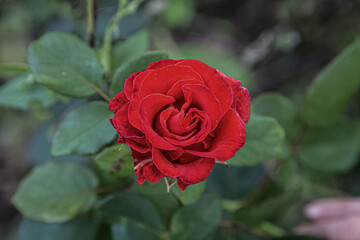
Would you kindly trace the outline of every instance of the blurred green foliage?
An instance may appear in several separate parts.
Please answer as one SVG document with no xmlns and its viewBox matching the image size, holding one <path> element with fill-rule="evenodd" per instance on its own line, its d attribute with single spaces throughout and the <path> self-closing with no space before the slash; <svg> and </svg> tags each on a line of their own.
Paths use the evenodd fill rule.
<svg viewBox="0 0 360 240">
<path fill-rule="evenodd" d="M 358 17 L 360 6 L 356 1 L 318 1 L 284 0 L 270 6 L 268 1 L 210 1 L 154 0 L 144 3 L 137 12 L 119 21 L 112 35 L 111 64 L 109 73 L 104 74 L 104 52 L 100 50 L 107 27 L 116 11 L 117 1 L 98 1 L 95 49 L 86 46 L 86 1 L 29 0 L 17 1 L 3 0 L 0 4 L 0 115 L 0 145 L 3 155 L 4 169 L 14 175 L 16 184 L 29 167 L 34 167 L 21 182 L 12 201 L 25 217 L 18 226 L 15 222 L 10 225 L 17 240 L 50 239 L 102 239 L 225 239 L 314 239 L 291 235 L 291 229 L 304 220 L 300 210 L 305 203 L 320 197 L 359 195 L 360 110 L 359 105 L 360 61 L 359 26 L 353 23 Z M 140 71 L 153 61 L 165 58 L 169 56 L 176 58 L 196 58 L 242 81 L 244 86 L 249 88 L 252 98 L 252 118 L 247 126 L 248 142 L 230 162 L 230 166 L 217 164 L 207 181 L 191 186 L 184 193 L 175 187 L 167 194 L 165 182 L 137 184 L 133 175 L 133 162 L 128 148 L 116 144 L 114 131 L 107 121 L 111 114 L 98 94 L 100 90 L 113 96 L 122 89 L 124 81 L 132 72 Z M 8 177 L 0 180 L 4 185 L 11 181 Z M 22 166 L 20 173 L 16 164 Z M 0 229 L 1 238 L 4 230 Z"/>
</svg>

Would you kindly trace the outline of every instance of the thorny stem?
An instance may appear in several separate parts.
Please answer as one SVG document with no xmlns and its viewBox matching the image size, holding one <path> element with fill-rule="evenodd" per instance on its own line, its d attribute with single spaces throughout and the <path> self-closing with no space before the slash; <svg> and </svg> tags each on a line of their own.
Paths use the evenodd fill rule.
<svg viewBox="0 0 360 240">
<path fill-rule="evenodd" d="M 96 12 L 96 0 L 87 0 L 87 35 L 88 45 L 93 48 L 95 45 L 95 24 L 97 15 Z"/>
<path fill-rule="evenodd" d="M 119 0 L 119 6 L 117 11 L 115 15 L 108 26 L 105 32 L 104 39 L 103 51 L 104 57 L 104 65 L 105 73 L 109 74 L 108 73 L 111 71 L 111 59 L 112 41 L 114 33 L 118 28 L 118 25 L 121 20 L 125 17 L 135 12 L 143 0 L 134 0 L 129 3 L 128 4 L 128 0 Z"/>
</svg>

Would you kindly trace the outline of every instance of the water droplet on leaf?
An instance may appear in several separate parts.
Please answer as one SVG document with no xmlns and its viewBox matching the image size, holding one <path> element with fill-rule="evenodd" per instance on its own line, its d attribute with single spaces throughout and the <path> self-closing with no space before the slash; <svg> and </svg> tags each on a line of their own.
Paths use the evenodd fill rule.
<svg viewBox="0 0 360 240">
<path fill-rule="evenodd" d="M 118 38 L 120 37 L 120 31 L 119 27 L 116 27 L 113 33 L 113 38 L 117 39 Z"/>
</svg>

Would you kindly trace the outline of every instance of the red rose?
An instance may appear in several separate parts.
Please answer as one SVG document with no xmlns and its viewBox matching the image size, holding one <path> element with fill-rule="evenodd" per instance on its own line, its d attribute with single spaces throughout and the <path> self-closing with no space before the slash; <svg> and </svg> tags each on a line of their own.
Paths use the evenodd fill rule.
<svg viewBox="0 0 360 240">
<path fill-rule="evenodd" d="M 244 146 L 246 138 L 246 130 L 244 125 L 248 122 L 250 115 L 250 97 L 247 89 L 243 87 L 241 82 L 197 60 L 174 60 L 169 59 L 151 63 L 149 67 L 141 72 L 134 73 L 126 80 L 124 90 L 111 100 L 109 107 L 116 114 L 110 121 L 119 133 L 119 142 L 128 144 L 132 150 L 132 154 L 135 160 L 135 172 L 138 177 L 138 181 L 141 185 L 145 180 L 152 182 L 157 182 L 163 177 L 177 178 L 178 186 L 183 190 L 189 185 L 203 181 L 210 175 L 216 160 L 225 161 L 233 157 L 238 150 Z"/>
</svg>

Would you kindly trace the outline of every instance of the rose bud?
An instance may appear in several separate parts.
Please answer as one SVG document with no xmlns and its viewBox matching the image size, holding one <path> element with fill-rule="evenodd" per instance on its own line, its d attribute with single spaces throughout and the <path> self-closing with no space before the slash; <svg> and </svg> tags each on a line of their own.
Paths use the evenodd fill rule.
<svg viewBox="0 0 360 240">
<path fill-rule="evenodd" d="M 246 138 L 245 124 L 250 120 L 250 97 L 247 89 L 243 87 L 241 82 L 197 60 L 175 60 L 167 59 L 152 63 L 142 72 L 134 73 L 126 80 L 124 90 L 111 100 L 109 107 L 115 114 L 111 122 L 119 134 L 119 142 L 128 144 L 131 148 L 135 164 L 135 172 L 141 185 L 146 180 L 150 182 L 157 182 L 163 177 L 177 178 L 178 187 L 183 190 L 189 185 L 198 183 L 205 180 L 212 171 L 216 160 L 225 161 L 231 158 L 244 146 Z"/>
</svg>

